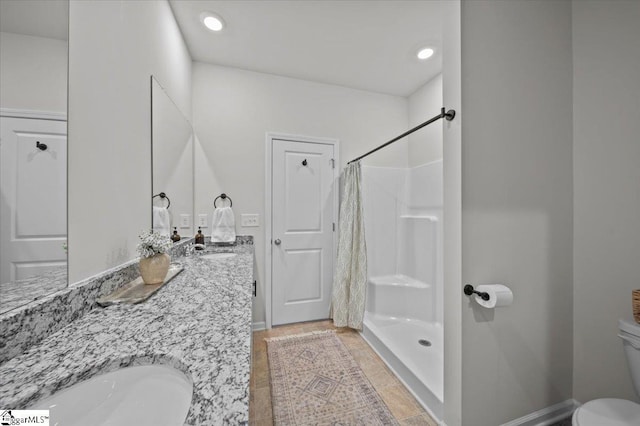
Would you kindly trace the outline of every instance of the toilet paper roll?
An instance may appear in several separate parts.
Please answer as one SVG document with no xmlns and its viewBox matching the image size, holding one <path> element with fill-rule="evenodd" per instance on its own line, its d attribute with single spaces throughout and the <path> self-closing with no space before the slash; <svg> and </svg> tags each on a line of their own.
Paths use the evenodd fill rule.
<svg viewBox="0 0 640 426">
<path fill-rule="evenodd" d="M 486 308 L 493 308 L 501 306 L 509 306 L 513 301 L 513 293 L 509 288 L 501 284 L 487 284 L 477 286 L 476 290 L 479 292 L 485 292 L 489 294 L 490 298 L 486 301 L 477 295 L 474 296 L 477 303 Z"/>
</svg>

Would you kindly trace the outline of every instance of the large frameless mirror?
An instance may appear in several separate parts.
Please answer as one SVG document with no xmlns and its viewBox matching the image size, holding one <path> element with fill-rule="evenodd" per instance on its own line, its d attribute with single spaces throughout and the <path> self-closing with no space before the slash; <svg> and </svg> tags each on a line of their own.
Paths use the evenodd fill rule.
<svg viewBox="0 0 640 426">
<path fill-rule="evenodd" d="M 184 238 L 193 236 L 192 220 L 193 216 L 193 131 L 190 123 L 166 92 L 156 78 L 151 76 L 152 117 L 152 217 L 153 229 L 165 235 L 172 235 L 175 231 Z"/>
<path fill-rule="evenodd" d="M 0 5 L 0 293 L 0 314 L 4 313 L 67 287 L 67 80 L 68 48 L 68 0 L 1 0 Z"/>
</svg>

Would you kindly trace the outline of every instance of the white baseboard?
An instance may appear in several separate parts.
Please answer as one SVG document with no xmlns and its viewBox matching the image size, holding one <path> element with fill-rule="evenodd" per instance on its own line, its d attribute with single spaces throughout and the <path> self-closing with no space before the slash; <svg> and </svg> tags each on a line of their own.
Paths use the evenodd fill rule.
<svg viewBox="0 0 640 426">
<path fill-rule="evenodd" d="M 547 426 L 571 416 L 574 410 L 582 404 L 573 399 L 570 399 L 563 402 L 547 407 L 506 423 L 500 426 Z"/>
<path fill-rule="evenodd" d="M 253 322 L 252 325 L 252 331 L 258 331 L 265 330 L 266 328 L 266 324 L 263 320 L 262 322 Z"/>
</svg>

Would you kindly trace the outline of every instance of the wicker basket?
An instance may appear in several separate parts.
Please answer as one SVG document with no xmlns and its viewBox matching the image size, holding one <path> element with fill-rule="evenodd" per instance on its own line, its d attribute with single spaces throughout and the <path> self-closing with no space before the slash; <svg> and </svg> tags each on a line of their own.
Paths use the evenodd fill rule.
<svg viewBox="0 0 640 426">
<path fill-rule="evenodd" d="M 632 291 L 632 297 L 633 313 L 635 321 L 640 324 L 640 289 L 637 289 Z"/>
</svg>

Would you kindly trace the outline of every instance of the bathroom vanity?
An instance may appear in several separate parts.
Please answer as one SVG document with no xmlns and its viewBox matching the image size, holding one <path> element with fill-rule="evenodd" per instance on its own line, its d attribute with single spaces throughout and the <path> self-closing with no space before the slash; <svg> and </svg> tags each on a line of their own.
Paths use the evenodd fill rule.
<svg viewBox="0 0 640 426">
<path fill-rule="evenodd" d="M 95 376 L 131 366 L 151 364 L 168 365 L 183 372 L 193 383 L 193 393 L 185 424 L 192 425 L 245 424 L 249 417 L 249 391 L 253 270 L 254 257 L 252 241 L 230 247 L 208 247 L 206 251 L 175 258 L 171 262 L 181 264 L 185 269 L 146 302 L 138 304 L 120 304 L 102 308 L 95 306 L 88 312 L 42 340 L 23 353 L 0 365 L 0 407 L 22 409 L 31 407 L 39 400 Z M 228 252 L 236 255 L 211 256 L 212 252 Z"/>
</svg>

